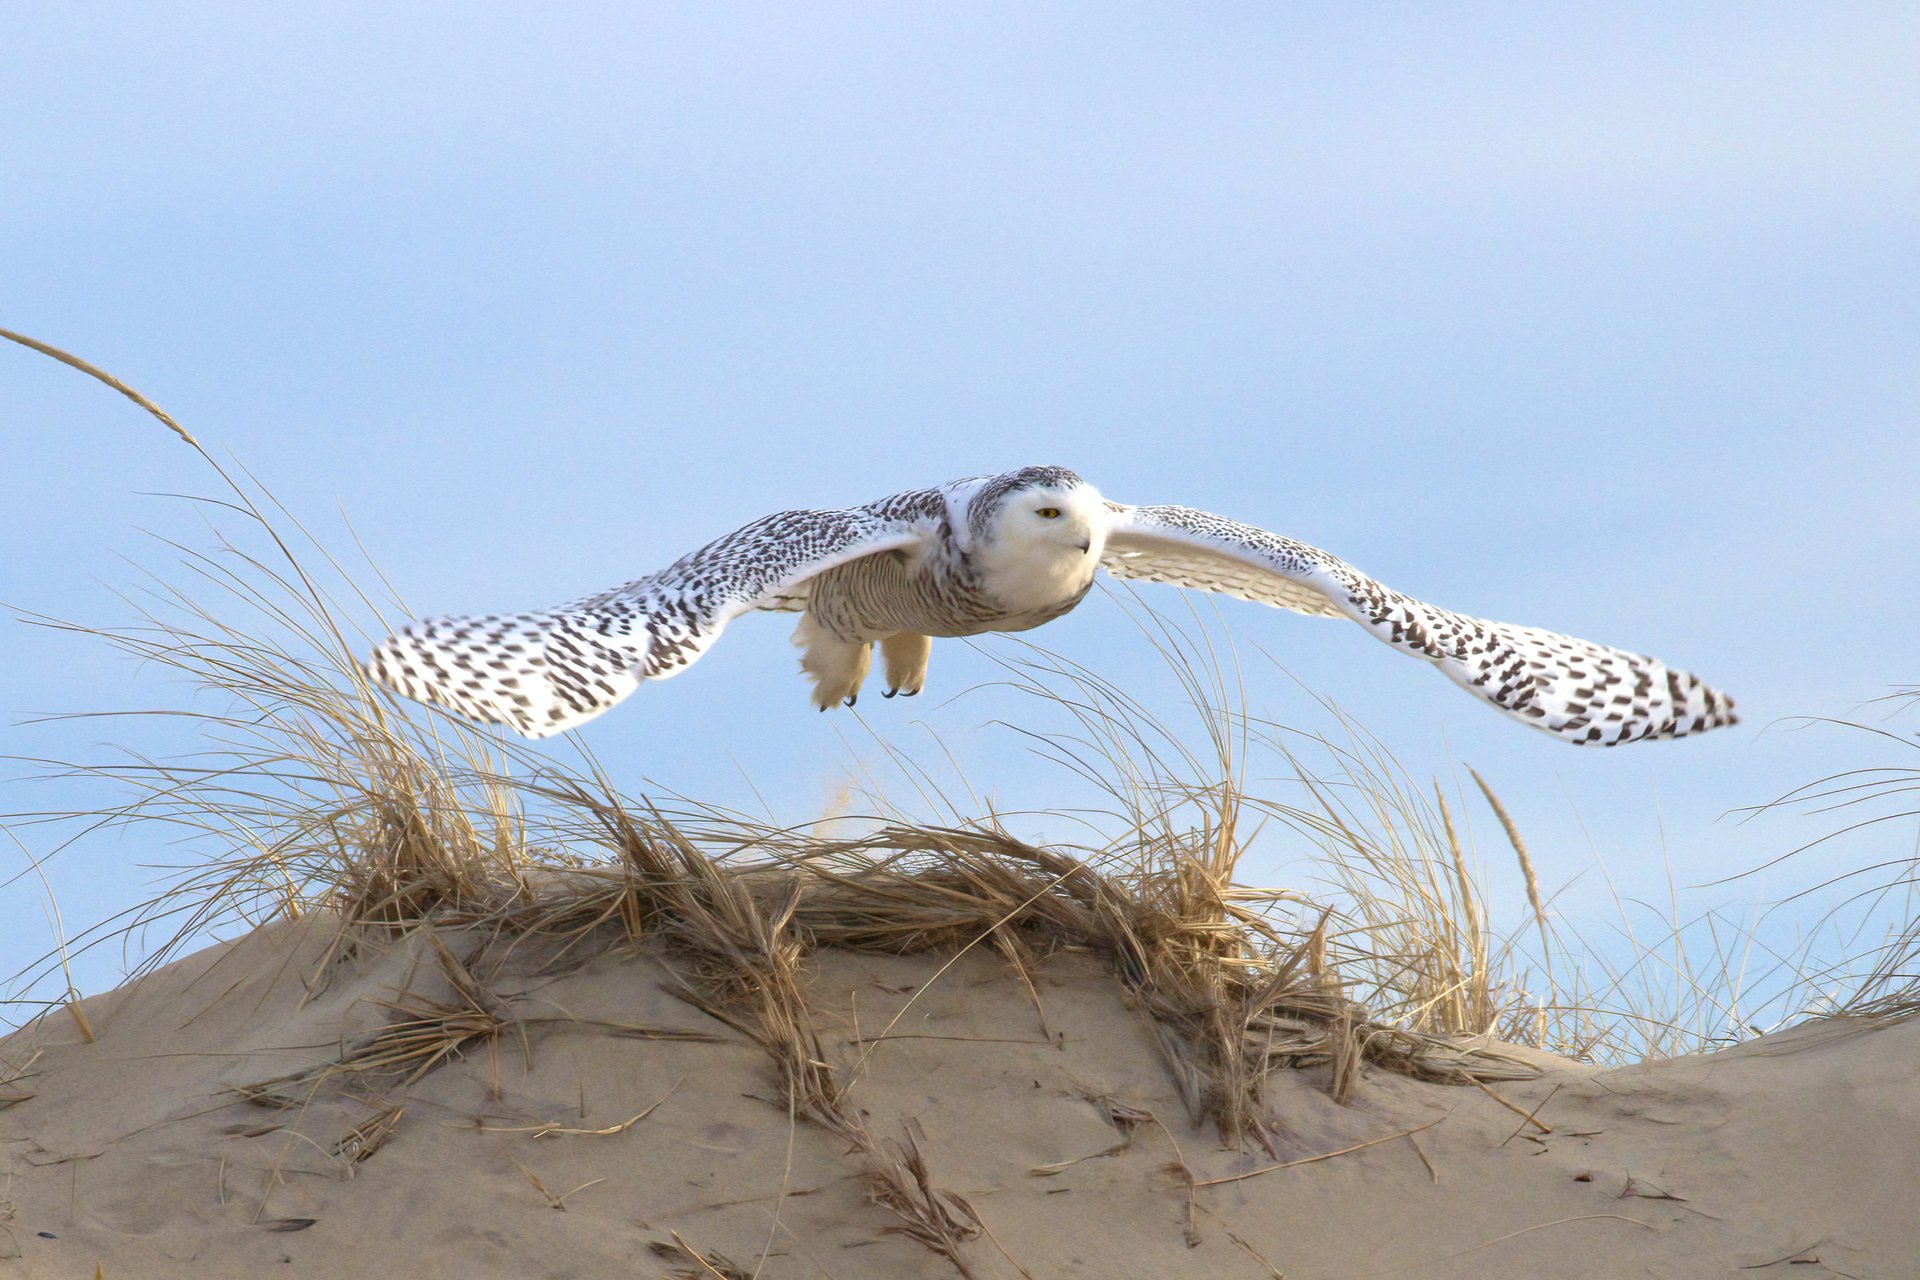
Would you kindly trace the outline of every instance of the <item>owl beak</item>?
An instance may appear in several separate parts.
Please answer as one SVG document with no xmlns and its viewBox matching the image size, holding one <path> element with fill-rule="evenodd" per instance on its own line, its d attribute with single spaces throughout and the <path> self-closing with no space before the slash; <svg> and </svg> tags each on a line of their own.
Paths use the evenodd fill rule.
<svg viewBox="0 0 1920 1280">
<path fill-rule="evenodd" d="M 1077 544 L 1079 549 L 1085 554 L 1090 552 L 1091 546 L 1090 539 Z"/>
</svg>

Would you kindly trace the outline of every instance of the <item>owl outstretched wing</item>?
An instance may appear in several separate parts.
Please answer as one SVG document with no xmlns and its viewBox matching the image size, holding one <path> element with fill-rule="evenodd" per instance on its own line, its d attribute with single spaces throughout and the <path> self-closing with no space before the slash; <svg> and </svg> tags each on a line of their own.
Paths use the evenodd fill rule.
<svg viewBox="0 0 1920 1280">
<path fill-rule="evenodd" d="M 753 609 L 804 610 L 809 578 L 870 554 L 915 549 L 928 535 L 908 504 L 896 499 L 867 508 L 786 511 L 763 517 L 689 554 L 662 571 L 591 596 L 538 612 L 431 618 L 413 622 L 378 646 L 365 665 L 371 680 L 394 692 L 537 738 L 558 734 L 610 708 L 645 680 L 668 678 L 696 660 L 736 616 Z"/>
<path fill-rule="evenodd" d="M 1430 660 L 1458 685 L 1524 722 L 1580 745 L 1611 745 L 1648 738 L 1674 738 L 1736 723 L 1733 701 L 1693 676 L 1655 659 L 1545 630 L 1459 615 L 1395 592 L 1345 562 L 1317 548 L 1199 510 L 1174 506 L 1112 506 L 1114 517 L 1101 565 L 1118 578 L 1171 583 L 1230 595 L 1317 616 L 1344 616 L 1359 623 L 1378 639 L 1401 651 Z"/>
</svg>

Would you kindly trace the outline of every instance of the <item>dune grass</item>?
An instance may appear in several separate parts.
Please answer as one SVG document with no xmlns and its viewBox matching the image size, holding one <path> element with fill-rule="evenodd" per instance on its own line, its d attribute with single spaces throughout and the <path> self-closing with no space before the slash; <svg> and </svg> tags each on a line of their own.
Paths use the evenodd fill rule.
<svg viewBox="0 0 1920 1280">
<path fill-rule="evenodd" d="M 1830 843 L 1848 840 L 1871 842 L 1873 852 L 1862 862 L 1803 889 L 1786 902 L 1843 889 L 1846 895 L 1820 918 L 1824 924 L 1850 911 L 1870 928 L 1878 924 L 1883 934 L 1878 942 L 1851 952 L 1846 959 L 1813 971 L 1812 980 L 1827 989 L 1845 991 L 1844 997 L 1830 1001 L 1834 1011 L 1872 1018 L 1897 1018 L 1920 1012 L 1920 798 L 1920 734 L 1899 731 L 1902 717 L 1920 712 L 1920 688 L 1904 687 L 1875 701 L 1884 714 L 1876 721 L 1818 718 L 1802 722 L 1805 728 L 1836 730 L 1855 736 L 1866 748 L 1892 763 L 1869 764 L 1814 780 L 1746 813 L 1751 817 L 1784 807 L 1829 819 L 1834 829 L 1754 869 L 1762 871 Z"/>
<path fill-rule="evenodd" d="M 368 684 L 356 658 L 405 614 L 369 562 L 350 569 L 241 469 L 222 465 L 155 403 L 96 366 L 35 339 L 0 333 L 101 380 L 150 412 L 205 459 L 224 492 L 203 502 L 219 535 L 210 549 L 169 543 L 180 563 L 147 582 L 134 624 L 104 629 L 30 618 L 112 644 L 213 694 L 214 710 L 174 711 L 195 721 L 204 750 L 190 757 L 45 764 L 131 798 L 90 814 L 51 815 L 87 830 L 135 821 L 177 828 L 196 856 L 154 900 L 73 940 L 81 948 L 138 928 L 160 931 L 146 963 L 163 963 L 188 942 L 252 923 L 325 908 L 354 925 L 508 913 L 523 928 L 582 918 L 578 908 L 529 891 L 548 871 L 617 865 L 643 848 L 674 851 L 646 874 L 683 889 L 692 867 L 777 863 L 806 884 L 796 911 L 830 945 L 990 945 L 1018 960 L 1021 930 L 1049 926 L 1084 942 L 1097 933 L 1130 983 L 1156 982 L 1170 1022 L 1201 1023 L 1175 1006 L 1223 1008 L 1223 989 L 1196 976 L 1266 965 L 1319 1024 L 1355 1018 L 1416 1036 L 1492 1035 L 1582 1058 L 1615 1061 L 1693 1050 L 1740 1033 L 1746 928 L 1718 917 L 1678 920 L 1642 945 L 1621 908 L 1622 945 L 1591 947 L 1549 911 L 1522 837 L 1489 781 L 1470 771 L 1475 793 L 1416 780 L 1379 740 L 1327 703 L 1331 732 L 1307 734 L 1248 715 L 1230 637 L 1193 608 L 1180 621 L 1133 603 L 1130 611 L 1192 708 L 1191 726 L 1168 727 L 1132 694 L 1084 667 L 1020 641 L 996 650 L 1010 684 L 1067 721 L 1064 731 L 1006 726 L 1107 801 L 1084 825 L 1098 836 L 1081 846 L 1034 850 L 1005 828 L 1005 816 L 923 784 L 918 815 L 872 795 L 875 834 L 848 843 L 828 832 L 864 824 L 848 816 L 801 831 L 683 802 L 670 809 L 624 797 L 590 761 L 569 767 L 521 742 L 382 694 Z M 1489 806 L 1522 873 L 1528 906 L 1517 927 L 1503 934 L 1481 886 L 1482 855 L 1456 819 L 1471 802 Z M 1235 880 L 1245 848 L 1275 823 L 1319 851 L 1325 892 L 1249 889 Z M 1901 796 L 1914 773 L 1895 769 L 1814 785 L 1780 802 L 1855 806 Z M 627 911 L 654 923 L 706 910 L 702 928 L 744 930 L 712 885 L 706 895 L 639 906 L 595 899 L 594 910 Z M 807 903 L 857 891 L 885 896 L 865 924 L 810 919 Z M 1285 764 L 1287 797 L 1248 794 L 1245 764 L 1256 753 Z M 1900 998 L 1914 936 L 1871 973 L 1872 998 Z M 1226 1070 L 1229 1030 L 1213 1026 L 1215 1070 Z M 906 775 L 929 780 L 933 772 L 888 747 Z M 1688 934 L 1706 938 L 1700 959 L 1688 951 Z M 1772 957 L 1775 976 L 1804 958 Z M 975 900 L 956 907 L 961 881 Z"/>
</svg>

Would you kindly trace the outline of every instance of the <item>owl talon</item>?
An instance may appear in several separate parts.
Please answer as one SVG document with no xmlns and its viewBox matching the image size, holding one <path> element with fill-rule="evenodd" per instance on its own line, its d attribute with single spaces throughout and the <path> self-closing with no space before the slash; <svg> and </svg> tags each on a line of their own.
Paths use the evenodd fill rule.
<svg viewBox="0 0 1920 1280">
<path fill-rule="evenodd" d="M 900 691 L 896 688 L 890 689 L 883 692 L 883 697 L 890 699 L 896 697 Z"/>
<path fill-rule="evenodd" d="M 843 705 L 849 708 L 855 707 L 857 700 L 857 694 L 846 697 L 844 701 Z"/>
</svg>

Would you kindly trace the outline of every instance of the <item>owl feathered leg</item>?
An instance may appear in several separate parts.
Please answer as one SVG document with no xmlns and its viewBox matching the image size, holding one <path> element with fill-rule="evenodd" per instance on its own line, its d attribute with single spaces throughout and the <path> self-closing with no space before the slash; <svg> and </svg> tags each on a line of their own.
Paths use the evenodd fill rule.
<svg viewBox="0 0 1920 1280">
<path fill-rule="evenodd" d="M 871 641 L 847 641 L 820 624 L 810 612 L 803 617 L 793 636 L 793 643 L 802 650 L 801 665 L 803 672 L 814 681 L 813 704 L 823 712 L 838 702 L 853 706 L 870 668 L 872 645 Z"/>
<path fill-rule="evenodd" d="M 885 696 L 890 698 L 898 694 L 915 695 L 924 687 L 931 650 L 931 637 L 913 632 L 900 632 L 880 640 L 888 689 Z"/>
</svg>

